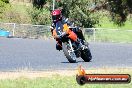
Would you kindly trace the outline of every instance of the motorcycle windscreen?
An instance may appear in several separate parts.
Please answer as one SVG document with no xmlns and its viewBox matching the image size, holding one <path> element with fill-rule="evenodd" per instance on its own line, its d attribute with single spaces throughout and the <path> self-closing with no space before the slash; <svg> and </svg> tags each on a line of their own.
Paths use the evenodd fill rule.
<svg viewBox="0 0 132 88">
<path fill-rule="evenodd" d="M 63 30 L 63 25 L 61 21 L 58 21 L 56 24 L 56 31 L 57 35 L 60 35 L 60 32 L 64 31 Z"/>
</svg>

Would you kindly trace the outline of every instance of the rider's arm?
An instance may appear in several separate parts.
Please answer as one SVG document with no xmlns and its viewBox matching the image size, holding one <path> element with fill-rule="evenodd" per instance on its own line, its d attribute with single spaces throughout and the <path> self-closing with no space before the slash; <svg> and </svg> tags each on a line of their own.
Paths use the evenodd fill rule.
<svg viewBox="0 0 132 88">
<path fill-rule="evenodd" d="M 55 30 L 55 26 L 53 22 L 50 27 L 50 30 L 53 36 L 53 30 Z"/>
<path fill-rule="evenodd" d="M 54 38 L 55 40 L 57 36 L 57 34 L 55 28 L 55 26 L 53 22 L 50 27 L 50 32 L 51 30 L 52 35 Z"/>
</svg>

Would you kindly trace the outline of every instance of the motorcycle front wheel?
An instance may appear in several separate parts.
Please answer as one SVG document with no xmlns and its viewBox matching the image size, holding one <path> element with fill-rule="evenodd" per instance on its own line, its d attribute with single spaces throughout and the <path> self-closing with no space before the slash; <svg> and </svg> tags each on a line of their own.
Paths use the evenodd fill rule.
<svg viewBox="0 0 132 88">
<path fill-rule="evenodd" d="M 70 50 L 69 51 L 70 47 L 69 48 L 67 43 L 63 43 L 62 46 L 62 47 L 64 54 L 70 63 L 76 63 L 76 60 L 75 57 L 76 59 L 75 54 L 74 52 L 69 52 Z"/>
</svg>

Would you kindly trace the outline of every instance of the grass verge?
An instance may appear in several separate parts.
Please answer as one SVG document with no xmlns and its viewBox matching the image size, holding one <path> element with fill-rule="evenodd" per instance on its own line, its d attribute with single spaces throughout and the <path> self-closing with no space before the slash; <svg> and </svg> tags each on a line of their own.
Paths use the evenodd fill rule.
<svg viewBox="0 0 132 88">
<path fill-rule="evenodd" d="M 24 75 L 23 73 L 23 72 L 18 73 L 19 74 L 23 74 L 14 79 L 10 78 L 1 79 L 0 82 L 0 88 L 118 88 L 116 87 L 121 88 L 131 88 L 132 84 L 132 83 L 126 84 L 86 84 L 82 86 L 78 85 L 76 81 L 76 73 L 78 72 L 74 71 L 55 71 L 57 72 L 52 71 L 54 72 L 49 72 L 48 75 L 45 75 L 44 73 L 48 73 L 46 72 L 25 72 L 24 71 Z M 132 75 L 132 68 L 104 68 L 100 69 L 92 69 L 85 71 L 90 74 L 92 73 L 93 74 L 97 73 L 96 74 L 100 73 L 101 74 L 107 73 L 118 74 L 125 73 L 123 74 L 128 74 Z M 8 75 L 14 74 L 16 76 L 15 72 L 9 72 Z M 27 77 L 29 76 L 31 76 L 33 77 L 31 78 Z M 33 76 L 33 75 L 35 75 L 38 74 L 37 76 Z M 41 74 L 43 73 L 43 76 L 41 75 L 40 74 L 41 73 Z M 4 74 L 2 75 L 5 75 L 8 73 Z M 1 72 L 0 74 L 1 76 Z M 49 75 L 51 76 L 48 76 Z"/>
<path fill-rule="evenodd" d="M 103 29 L 99 29 L 95 31 L 95 36 L 92 34 L 90 37 L 89 34 L 86 34 L 85 36 L 87 40 L 92 41 L 95 39 L 95 41 L 106 42 L 119 42 L 128 43 L 132 43 L 132 31 L 130 30 L 113 30 L 115 29 L 111 30 Z"/>
</svg>

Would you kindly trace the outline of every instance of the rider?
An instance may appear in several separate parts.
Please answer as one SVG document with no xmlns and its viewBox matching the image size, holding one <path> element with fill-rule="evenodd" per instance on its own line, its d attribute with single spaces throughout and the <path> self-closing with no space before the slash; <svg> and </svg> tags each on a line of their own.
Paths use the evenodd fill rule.
<svg viewBox="0 0 132 88">
<path fill-rule="evenodd" d="M 63 30 L 64 27 L 63 24 L 67 24 L 69 26 L 73 26 L 73 22 L 72 24 L 69 20 L 68 22 L 68 19 L 63 16 L 62 15 L 61 10 L 57 9 L 56 9 L 54 10 L 53 10 L 51 14 L 52 16 L 52 22 L 53 22 L 51 26 L 51 29 L 52 35 L 54 38 L 54 40 L 55 38 L 57 42 L 56 47 L 57 50 L 62 50 L 62 43 L 58 36 L 59 34 L 59 30 Z M 81 39 L 82 44 L 84 44 L 84 41 L 85 39 L 82 33 L 82 30 L 78 27 L 77 27 L 73 29 L 73 32 L 71 32 L 71 36 L 72 35 L 76 34 L 79 39 Z"/>
</svg>

